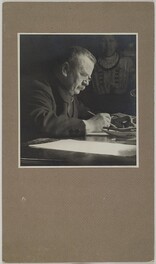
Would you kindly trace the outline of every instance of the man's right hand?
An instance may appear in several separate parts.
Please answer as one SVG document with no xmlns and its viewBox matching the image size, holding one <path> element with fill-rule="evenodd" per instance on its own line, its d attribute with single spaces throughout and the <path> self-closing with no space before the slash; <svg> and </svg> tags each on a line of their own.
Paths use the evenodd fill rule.
<svg viewBox="0 0 156 264">
<path fill-rule="evenodd" d="M 87 120 L 83 120 L 84 124 L 85 122 L 86 128 L 86 133 L 94 132 L 98 132 L 102 131 L 103 127 L 109 127 L 111 122 L 111 118 L 109 114 L 107 113 L 100 113 Z"/>
</svg>

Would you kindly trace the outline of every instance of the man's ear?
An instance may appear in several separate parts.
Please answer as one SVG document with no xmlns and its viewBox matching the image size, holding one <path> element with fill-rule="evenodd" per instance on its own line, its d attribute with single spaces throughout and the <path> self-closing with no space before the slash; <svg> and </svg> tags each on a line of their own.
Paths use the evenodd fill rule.
<svg viewBox="0 0 156 264">
<path fill-rule="evenodd" d="M 62 73 L 64 77 L 67 77 L 69 72 L 69 69 L 70 67 L 68 62 L 65 62 L 62 66 Z"/>
</svg>

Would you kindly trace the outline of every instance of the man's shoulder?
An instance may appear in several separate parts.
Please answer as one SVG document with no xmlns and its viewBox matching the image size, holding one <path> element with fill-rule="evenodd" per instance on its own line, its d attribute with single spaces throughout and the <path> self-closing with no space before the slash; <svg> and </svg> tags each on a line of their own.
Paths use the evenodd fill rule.
<svg viewBox="0 0 156 264">
<path fill-rule="evenodd" d="M 45 80 L 34 79 L 32 82 L 32 92 L 33 94 L 36 93 L 34 94 L 39 93 L 45 95 L 49 95 L 51 98 L 53 95 L 53 88 L 49 81 Z"/>
</svg>

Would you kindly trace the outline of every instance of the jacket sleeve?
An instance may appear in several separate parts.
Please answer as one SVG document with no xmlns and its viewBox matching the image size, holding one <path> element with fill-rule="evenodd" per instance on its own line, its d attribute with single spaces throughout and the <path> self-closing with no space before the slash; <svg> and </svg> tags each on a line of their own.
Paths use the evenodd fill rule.
<svg viewBox="0 0 156 264">
<path fill-rule="evenodd" d="M 29 104 L 29 117 L 31 121 L 30 122 L 37 132 L 38 135 L 38 131 L 42 137 L 70 137 L 81 136 L 85 135 L 85 126 L 84 122 L 80 119 L 76 118 L 70 118 L 64 114 L 57 116 L 56 111 L 56 104 L 51 88 L 48 84 L 42 83 L 38 81 L 35 81 L 33 86 L 32 93 Z"/>
</svg>

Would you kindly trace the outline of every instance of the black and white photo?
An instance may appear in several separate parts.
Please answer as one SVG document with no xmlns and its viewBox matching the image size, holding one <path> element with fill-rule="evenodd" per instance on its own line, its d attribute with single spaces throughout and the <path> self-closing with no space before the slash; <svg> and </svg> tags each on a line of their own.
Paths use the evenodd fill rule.
<svg viewBox="0 0 156 264">
<path fill-rule="evenodd" d="M 137 122 L 138 118 L 137 113 L 137 34 L 28 34 L 20 33 L 19 38 L 19 86 L 20 94 L 19 98 L 20 158 L 20 166 L 87 166 L 137 166 Z"/>
</svg>

